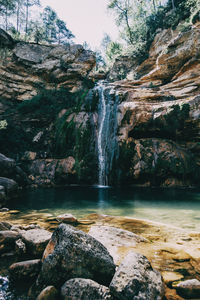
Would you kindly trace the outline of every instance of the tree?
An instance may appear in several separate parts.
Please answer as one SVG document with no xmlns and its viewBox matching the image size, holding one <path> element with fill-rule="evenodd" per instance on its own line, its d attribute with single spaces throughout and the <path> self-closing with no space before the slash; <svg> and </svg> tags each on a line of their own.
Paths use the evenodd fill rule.
<svg viewBox="0 0 200 300">
<path fill-rule="evenodd" d="M 111 37 L 106 33 L 104 33 L 104 36 L 101 42 L 101 48 L 102 48 L 105 53 L 107 49 L 109 44 L 112 42 Z"/>
<path fill-rule="evenodd" d="M 56 42 L 60 44 L 61 44 L 65 43 L 69 41 L 69 39 L 73 38 L 74 36 L 70 30 L 66 27 L 66 23 L 63 20 L 59 19 L 56 13 L 51 7 L 47 6 L 44 10 L 42 17 L 45 30 L 45 40 L 50 43 L 54 43 Z"/>
<path fill-rule="evenodd" d="M 21 20 L 23 23 L 24 15 L 25 17 L 22 7 L 23 9 L 23 0 L 16 0 L 16 30 L 18 34 L 20 32 L 20 28 Z"/>
<path fill-rule="evenodd" d="M 8 18 L 15 10 L 15 4 L 16 6 L 15 0 L 1 0 L 0 5 L 0 15 L 4 17 L 5 21 L 5 25 L 4 27 L 7 32 L 8 29 Z"/>
<path fill-rule="evenodd" d="M 52 42 L 52 38 L 55 37 L 55 31 L 57 15 L 55 11 L 49 6 L 46 6 L 44 10 L 42 16 L 43 23 L 45 28 L 45 40 L 50 43 Z"/>
<path fill-rule="evenodd" d="M 29 19 L 29 8 L 36 5 L 39 6 L 40 6 L 40 4 L 39 0 L 25 0 L 24 4 L 25 6 L 26 13 L 25 14 L 25 32 L 27 36 L 28 31 Z"/>
<path fill-rule="evenodd" d="M 122 45 L 119 43 L 111 41 L 107 48 L 106 53 L 106 57 L 107 55 L 108 60 L 112 62 L 116 57 L 122 54 Z"/>
<path fill-rule="evenodd" d="M 56 30 L 57 28 L 56 34 L 57 32 L 56 36 L 56 40 L 57 40 L 59 44 L 63 44 L 69 41 L 69 39 L 73 38 L 74 36 L 70 30 L 66 27 L 66 23 L 60 19 L 57 18 L 56 21 Z"/>
<path fill-rule="evenodd" d="M 131 0 L 111 0 L 108 6 L 108 8 L 114 10 L 117 16 L 117 21 L 118 25 L 120 25 L 124 22 L 128 33 L 128 39 L 130 44 L 134 43 L 133 42 L 133 36 L 131 27 L 130 23 L 130 19 L 132 14 L 133 6 L 133 1 Z"/>
</svg>

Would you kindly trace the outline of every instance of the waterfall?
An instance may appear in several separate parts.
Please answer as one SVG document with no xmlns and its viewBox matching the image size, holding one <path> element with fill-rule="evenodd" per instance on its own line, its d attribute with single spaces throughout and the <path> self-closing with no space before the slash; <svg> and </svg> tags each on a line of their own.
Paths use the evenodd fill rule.
<svg viewBox="0 0 200 300">
<path fill-rule="evenodd" d="M 98 137 L 97 141 L 98 151 L 98 159 L 99 185 L 105 186 L 109 184 L 109 174 L 112 168 L 113 160 L 117 152 L 117 117 L 118 97 L 115 93 L 115 91 L 104 82 L 99 82 L 96 88 L 98 91 L 99 96 L 98 119 Z"/>
</svg>

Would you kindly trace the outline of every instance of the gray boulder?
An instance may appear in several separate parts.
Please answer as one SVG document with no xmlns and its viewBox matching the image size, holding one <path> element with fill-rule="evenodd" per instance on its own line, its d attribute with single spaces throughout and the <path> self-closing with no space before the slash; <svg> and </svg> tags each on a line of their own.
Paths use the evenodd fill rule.
<svg viewBox="0 0 200 300">
<path fill-rule="evenodd" d="M 70 226 L 71 225 L 61 224 L 54 232 L 50 241 L 44 253 L 42 268 L 36 283 L 36 288 L 40 290 L 46 286 L 53 285 L 56 287 L 61 286 L 66 280 L 78 277 L 92 279 L 103 285 L 109 285 L 115 272 L 115 266 L 112 258 L 105 247 L 99 242 L 89 235 Z"/>
<path fill-rule="evenodd" d="M 110 289 L 112 294 L 118 299 L 123 300 L 161 300 L 164 293 L 164 287 L 160 273 L 152 268 L 150 263 L 145 256 L 134 252 L 130 252 L 123 261 L 116 272 L 114 276 L 110 285 Z"/>
<path fill-rule="evenodd" d="M 26 245 L 28 254 L 30 254 L 36 257 L 42 257 L 42 255 L 50 239 L 52 234 L 48 231 L 43 229 L 38 228 L 36 229 L 32 229 L 25 231 L 26 230 L 19 231 L 22 237 L 22 238 Z"/>
<path fill-rule="evenodd" d="M 68 280 L 70 281 L 65 282 L 61 289 L 61 296 L 63 300 L 92 300 L 111 300 L 113 299 L 108 288 L 97 283 L 92 280 L 88 279 L 77 278 L 73 279 Z"/>
<path fill-rule="evenodd" d="M 11 174 L 9 173 L 12 173 L 14 168 L 16 167 L 16 164 L 14 159 L 9 158 L 4 155 L 0 153 L 0 172 L 1 176 L 7 176 Z"/>
<path fill-rule="evenodd" d="M 3 177 L 0 177 L 0 186 L 3 186 L 5 190 L 6 196 L 9 197 L 13 196 L 16 192 L 18 189 L 18 185 L 14 180 Z"/>
<path fill-rule="evenodd" d="M 16 181 L 19 185 L 23 185 L 27 183 L 27 176 L 19 166 L 17 166 L 15 160 L 7 157 L 4 155 L 0 153 L 0 176 L 3 177 L 12 179 Z"/>
<path fill-rule="evenodd" d="M 29 65 L 41 63 L 48 54 L 50 49 L 51 49 L 49 46 L 34 44 L 22 42 L 20 42 L 15 46 L 14 51 L 14 55 L 17 60 L 22 63 L 25 64 Z"/>
</svg>

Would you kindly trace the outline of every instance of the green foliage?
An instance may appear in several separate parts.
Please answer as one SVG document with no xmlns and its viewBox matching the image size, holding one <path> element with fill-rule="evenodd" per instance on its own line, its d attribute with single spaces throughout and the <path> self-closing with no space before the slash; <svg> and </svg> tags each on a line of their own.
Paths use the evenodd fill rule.
<svg viewBox="0 0 200 300">
<path fill-rule="evenodd" d="M 182 106 L 176 105 L 172 106 L 172 110 L 167 114 L 164 117 L 164 123 L 163 120 L 157 119 L 155 120 L 153 126 L 156 127 L 160 128 L 161 131 L 163 135 L 167 136 L 171 139 L 175 139 L 183 138 L 182 134 L 180 138 L 179 133 L 179 131 L 183 130 L 185 123 L 185 121 L 189 118 L 189 114 L 190 108 L 189 104 L 183 104 Z"/>
<path fill-rule="evenodd" d="M 200 10 L 198 7 L 193 13 L 191 17 L 191 23 L 194 24 L 197 22 L 200 22 Z M 200 0 L 199 2 L 199 7 L 200 5 Z"/>
<path fill-rule="evenodd" d="M 115 58 L 121 54 L 122 54 L 122 45 L 116 42 L 110 42 L 107 47 L 106 51 L 106 55 L 109 61 L 113 61 Z"/>
<path fill-rule="evenodd" d="M 133 140 L 125 142 L 123 142 L 120 146 L 119 151 L 118 166 L 117 166 L 120 171 L 120 180 L 122 184 L 124 183 L 128 184 L 131 183 L 132 175 L 131 166 L 132 162 L 135 152 L 135 144 Z"/>
<path fill-rule="evenodd" d="M 7 128 L 8 124 L 6 120 L 1 120 L 0 123 L 0 130 L 5 130 Z"/>
<path fill-rule="evenodd" d="M 148 55 L 149 48 L 156 34 L 158 29 L 163 29 L 170 28 L 175 29 L 180 22 L 183 22 L 178 29 L 182 32 L 189 30 L 192 22 L 193 23 L 200 18 L 199 15 L 200 0 L 175 0 L 161 1 L 151 0 L 153 1 L 145 0 L 140 1 L 132 0 L 110 0 L 108 7 L 116 16 L 116 22 L 118 26 L 121 37 L 126 43 L 121 52 L 123 54 L 131 56 L 137 59 L 138 63 L 140 63 L 146 59 Z M 115 57 L 111 57 L 113 60 Z"/>
<path fill-rule="evenodd" d="M 62 110 L 66 110 L 68 113 L 80 111 L 83 105 L 85 97 L 88 92 L 87 90 L 71 94 L 68 90 L 61 89 L 63 90 L 45 90 L 30 100 L 26 100 L 19 104 L 15 104 L 14 109 L 11 108 L 6 111 L 5 115 L 2 115 L 2 120 L 6 119 L 8 124 L 5 130 L 1 130 L 0 139 L 0 151 L 6 155 L 16 158 L 16 154 L 20 155 L 26 151 L 34 151 L 38 152 L 42 149 L 46 152 L 48 147 L 48 157 L 57 157 L 55 156 L 63 157 L 63 148 L 59 152 L 54 142 L 50 142 L 54 139 L 55 130 L 54 129 L 57 124 L 58 115 Z M 47 142 L 49 140 L 45 147 L 40 141 L 34 144 L 33 139 L 39 131 L 43 131 Z M 75 139 L 72 139 L 72 150 L 75 143 Z M 51 129 L 49 132 L 48 128 L 51 124 Z M 73 155 L 73 151 L 71 151 L 69 155 Z M 59 144 L 62 144 L 61 139 Z M 69 130 L 69 137 L 71 133 Z"/>
<path fill-rule="evenodd" d="M 75 167 L 78 182 L 93 183 L 95 178 L 96 178 L 97 162 L 94 149 L 95 147 L 94 143 L 94 139 L 92 136 L 92 129 L 89 120 L 85 126 L 83 126 L 75 121 L 75 116 L 71 110 L 69 110 L 61 118 L 57 120 L 56 127 L 56 138 L 55 143 L 56 147 L 55 150 L 56 155 L 64 157 L 69 156 L 73 156 L 76 162 Z"/>
<path fill-rule="evenodd" d="M 38 115 L 47 114 L 51 119 L 53 118 L 54 119 L 59 111 L 64 108 L 69 108 L 78 105 L 78 97 L 73 97 L 69 91 L 65 89 L 60 89 L 62 90 L 44 90 L 30 100 L 26 100 L 19 104 L 18 106 L 18 110 L 22 113 L 33 113 L 34 115 Z"/>
<path fill-rule="evenodd" d="M 68 41 L 74 37 L 71 31 L 67 28 L 66 23 L 58 17 L 56 13 L 52 8 L 48 6 L 42 11 L 38 9 L 40 13 L 31 14 L 32 7 L 36 6 L 40 6 L 39 0 L 0 0 L 0 26 L 7 31 L 12 35 L 14 39 L 21 40 L 29 41 L 39 43 L 52 43 L 65 44 L 70 42 Z"/>
</svg>

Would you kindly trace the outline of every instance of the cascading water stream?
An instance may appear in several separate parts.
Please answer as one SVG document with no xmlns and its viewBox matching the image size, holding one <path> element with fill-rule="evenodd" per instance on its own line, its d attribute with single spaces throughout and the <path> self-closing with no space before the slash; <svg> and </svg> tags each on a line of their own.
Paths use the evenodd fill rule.
<svg viewBox="0 0 200 300">
<path fill-rule="evenodd" d="M 97 144 L 98 148 L 98 152 L 99 184 L 101 186 L 105 186 L 109 184 L 109 179 L 108 181 L 109 174 L 112 169 L 113 160 L 117 152 L 117 117 L 118 97 L 113 89 L 107 85 L 103 82 L 100 82 L 96 88 L 99 94 L 99 105 L 98 112 L 99 120 L 98 135 Z"/>
<path fill-rule="evenodd" d="M 99 171 L 99 185 L 106 185 L 105 162 L 105 152 L 103 146 L 103 131 L 106 115 L 106 105 L 104 92 L 104 88 L 103 84 L 100 83 L 98 87 L 100 102 L 100 125 L 98 133 L 98 153 Z"/>
</svg>

